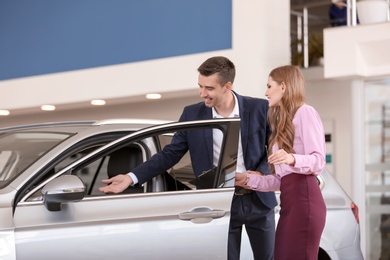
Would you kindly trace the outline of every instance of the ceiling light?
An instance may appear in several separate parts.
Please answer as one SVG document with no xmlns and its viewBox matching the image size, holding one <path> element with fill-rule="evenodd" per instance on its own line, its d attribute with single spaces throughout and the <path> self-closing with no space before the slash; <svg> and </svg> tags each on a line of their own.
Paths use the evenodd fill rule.
<svg viewBox="0 0 390 260">
<path fill-rule="evenodd" d="M 7 110 L 0 110 L 0 115 L 2 116 L 6 116 L 10 114 L 11 113 Z"/>
<path fill-rule="evenodd" d="M 161 94 L 153 93 L 149 94 L 147 94 L 146 97 L 148 99 L 160 99 L 161 98 Z"/>
<path fill-rule="evenodd" d="M 93 100 L 89 103 L 91 103 L 91 105 L 102 106 L 100 105 L 105 105 L 106 103 L 106 101 L 104 100 Z"/>
<path fill-rule="evenodd" d="M 41 108 L 41 110 L 47 111 L 51 111 L 55 110 L 55 106 L 53 105 L 42 105 Z"/>
</svg>

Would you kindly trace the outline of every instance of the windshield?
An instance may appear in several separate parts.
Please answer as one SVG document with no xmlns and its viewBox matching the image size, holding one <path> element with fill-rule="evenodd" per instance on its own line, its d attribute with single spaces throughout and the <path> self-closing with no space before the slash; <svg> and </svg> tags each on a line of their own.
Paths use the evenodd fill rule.
<svg viewBox="0 0 390 260">
<path fill-rule="evenodd" d="M 2 187 L 9 181 L 21 174 L 24 170 L 50 150 L 71 135 L 68 133 L 38 132 L 19 132 L 17 133 L 5 133 L 0 135 L 0 187 Z"/>
</svg>

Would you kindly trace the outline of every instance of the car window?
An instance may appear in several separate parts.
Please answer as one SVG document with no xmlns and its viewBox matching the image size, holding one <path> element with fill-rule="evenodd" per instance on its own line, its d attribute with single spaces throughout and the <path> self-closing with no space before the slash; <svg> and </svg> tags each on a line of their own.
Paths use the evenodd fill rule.
<svg viewBox="0 0 390 260">
<path fill-rule="evenodd" d="M 72 134 L 66 133 L 44 132 L 17 132 L 15 133 L 6 133 L 0 135 L 0 187 L 7 185 L 12 180 L 18 176 L 33 163 L 44 155 L 71 135 Z"/>
<path fill-rule="evenodd" d="M 118 174 L 124 174 L 129 172 L 148 158 L 152 152 L 149 148 L 156 147 L 156 143 L 150 140 L 152 138 L 145 138 L 143 140 L 131 143 L 127 145 L 102 156 L 96 158 L 84 166 L 65 173 L 75 175 L 81 179 L 86 189 L 85 196 L 98 196 L 107 195 L 99 191 L 99 187 L 103 186 L 102 180 L 110 178 Z M 63 158 L 49 170 L 40 178 L 40 182 L 44 182 L 58 172 L 74 162 L 106 144 L 108 140 L 104 142 L 95 142 L 87 141 L 88 145 L 84 145 L 82 149 L 75 150 L 74 152 Z M 147 192 L 147 184 L 143 185 L 136 185 L 128 188 L 122 193 L 142 193 Z M 41 188 L 28 198 L 28 201 L 33 201 L 42 200 Z"/>
<path fill-rule="evenodd" d="M 192 162 L 190 156 L 190 152 L 188 151 L 177 164 L 172 167 L 169 171 L 169 174 L 177 181 L 184 184 L 191 189 L 206 188 L 200 186 L 198 182 L 194 184 L 194 179 L 195 175 L 192 166 Z M 225 170 L 224 179 L 219 181 L 219 187 L 230 187 L 234 186 L 235 167 L 236 165 L 234 160 L 234 165 L 229 166 L 225 166 Z M 167 134 L 159 136 L 162 148 L 171 142 L 174 134 Z M 223 135 L 222 131 L 218 129 L 214 129 L 214 134 L 218 133 L 221 137 Z M 213 175 L 215 168 L 208 171 Z M 229 147 L 225 147 L 226 153 L 229 149 L 230 151 Z M 219 161 L 221 158 L 215 158 L 216 161 Z M 218 164 L 218 162 L 213 163 Z M 203 173 L 208 173 L 207 171 Z M 231 151 L 227 152 L 230 153 Z"/>
<path fill-rule="evenodd" d="M 33 179 L 29 182 L 29 186 L 23 187 L 22 192 L 27 194 L 30 191 L 34 191 L 32 195 L 28 197 L 28 201 L 42 200 L 42 196 L 41 189 L 43 184 L 45 183 L 63 169 L 74 162 L 106 144 L 118 138 L 130 133 L 132 132 L 113 132 L 111 133 L 94 135 L 76 143 L 71 147 L 64 151 L 52 161 L 47 163 L 38 174 L 35 175 Z M 63 174 L 70 174 L 77 175 L 83 182 L 88 190 L 96 180 L 94 174 L 95 174 L 100 163 L 104 163 L 105 158 L 100 158 L 88 167 L 72 172 L 66 172 Z M 35 189 L 41 187 L 37 190 Z"/>
<path fill-rule="evenodd" d="M 133 169 L 147 160 L 154 154 L 160 150 L 171 140 L 173 133 L 165 134 L 150 137 L 134 142 L 129 143 L 125 146 L 118 149 L 114 150 L 108 154 L 98 158 L 82 168 L 71 173 L 77 175 L 83 182 L 86 188 L 86 196 L 98 196 L 107 195 L 99 191 L 99 187 L 103 186 L 102 180 L 107 179 L 119 174 L 126 174 L 132 171 Z M 174 166 L 162 174 L 141 185 L 137 184 L 129 187 L 120 194 L 127 194 L 185 190 L 195 189 L 196 187 L 188 182 L 194 178 L 190 157 L 188 151 L 185 156 Z M 79 154 L 78 157 L 84 156 Z"/>
<path fill-rule="evenodd" d="M 167 144 L 171 143 L 174 132 L 165 132 L 160 134 L 147 137 L 147 138 L 128 143 L 119 149 L 113 151 L 104 157 L 98 159 L 86 166 L 76 172 L 79 177 L 83 179 L 88 191 L 88 195 L 102 195 L 98 188 L 102 186 L 102 179 L 110 178 L 116 175 L 131 172 L 136 166 L 149 159 L 157 152 L 163 149 Z M 141 185 L 132 186 L 125 190 L 124 193 L 137 193 L 193 190 L 208 187 L 203 187 L 196 181 L 190 156 L 188 151 L 175 165 L 151 180 Z M 232 177 L 228 177 L 230 181 L 220 180 L 220 187 L 233 187 Z M 85 181 L 81 173 L 89 173 L 93 172 L 94 177 L 90 177 L 94 181 Z M 234 176 L 235 170 L 235 164 L 224 168 L 233 173 L 225 176 Z M 212 170 L 210 175 L 212 179 L 216 177 L 213 176 L 215 169 L 209 169 Z M 98 169 L 96 172 L 90 169 Z M 88 185 L 92 183 L 91 187 Z"/>
<path fill-rule="evenodd" d="M 164 129 L 158 129 L 149 133 L 147 130 L 132 134 L 120 137 L 111 143 L 106 145 L 102 142 L 96 144 L 90 140 L 87 145 L 80 147 L 72 153 L 70 153 L 51 167 L 53 170 L 48 171 L 50 175 L 40 180 L 41 184 L 34 185 L 29 191 L 22 201 L 41 200 L 39 192 L 46 183 L 60 174 L 68 175 L 69 174 L 75 175 L 81 179 L 86 189 L 85 196 L 113 196 L 113 194 L 105 194 L 99 191 L 99 187 L 105 185 L 101 180 L 110 178 L 118 174 L 125 174 L 131 171 L 137 166 L 149 159 L 171 142 L 173 135 L 178 131 L 183 131 L 187 126 L 178 125 L 179 129 L 172 128 Z M 156 173 L 156 177 L 140 185 L 135 185 L 128 188 L 124 193 L 142 193 L 176 191 L 186 191 L 198 189 L 211 188 L 233 187 L 234 184 L 235 164 L 237 153 L 239 122 L 235 122 L 234 131 L 230 131 L 230 138 L 226 138 L 228 132 L 225 128 L 230 125 L 226 121 L 224 126 L 218 124 L 212 125 L 222 133 L 223 141 L 221 156 L 217 161 L 218 166 L 204 172 L 206 177 L 196 178 L 193 169 L 191 160 L 188 152 L 172 167 L 161 173 Z M 205 128 L 211 128 L 207 123 L 206 126 L 202 125 L 193 125 L 189 133 L 193 134 L 197 131 L 204 131 Z M 230 182 L 225 181 L 228 176 L 233 176 L 233 178 L 229 177 Z M 225 134 L 220 130 L 224 128 Z"/>
<path fill-rule="evenodd" d="M 193 171 L 192 164 L 189 152 L 189 150 L 182 158 L 179 162 L 170 169 L 169 168 L 168 172 L 172 177 L 173 178 L 179 182 L 184 184 L 187 187 L 191 189 L 196 189 L 196 186 L 190 183 L 190 181 L 194 179 L 194 173 Z M 160 145 L 162 150 L 167 144 L 171 143 L 173 137 L 173 133 L 166 134 L 158 136 Z"/>
<path fill-rule="evenodd" d="M 144 161 L 146 157 L 146 153 L 141 144 L 143 142 L 134 142 L 111 152 L 109 154 L 99 157 L 84 167 L 71 173 L 77 175 L 83 182 L 86 188 L 86 196 L 105 195 L 97 189 L 104 185 L 101 180 L 110 178 L 120 174 L 125 174 L 129 172 Z M 145 192 L 144 187 L 139 185 L 128 187 L 123 193 L 141 193 Z"/>
</svg>

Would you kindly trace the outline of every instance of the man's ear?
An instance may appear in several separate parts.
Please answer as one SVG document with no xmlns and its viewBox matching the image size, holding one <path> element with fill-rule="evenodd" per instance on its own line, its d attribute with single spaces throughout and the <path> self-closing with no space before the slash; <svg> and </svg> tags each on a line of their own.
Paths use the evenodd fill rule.
<svg viewBox="0 0 390 260">
<path fill-rule="evenodd" d="M 227 82 L 224 86 L 227 90 L 231 90 L 232 86 L 232 82 L 228 81 L 230 82 Z"/>
</svg>

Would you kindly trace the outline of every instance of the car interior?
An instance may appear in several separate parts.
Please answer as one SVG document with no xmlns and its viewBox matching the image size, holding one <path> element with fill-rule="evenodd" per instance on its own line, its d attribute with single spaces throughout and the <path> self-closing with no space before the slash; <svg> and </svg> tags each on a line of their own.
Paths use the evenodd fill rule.
<svg viewBox="0 0 390 260">
<path fill-rule="evenodd" d="M 83 182 L 86 188 L 86 196 L 98 196 L 105 195 L 97 189 L 103 185 L 101 181 L 112 177 L 119 174 L 124 174 L 130 172 L 136 167 L 145 161 L 149 152 L 145 151 L 141 141 L 137 143 L 132 143 L 95 160 L 82 168 L 75 170 L 72 174 L 78 176 Z M 153 192 L 184 190 L 190 190 L 196 187 L 188 182 L 194 178 L 190 159 L 187 153 L 179 163 L 167 171 L 148 182 L 141 185 L 137 184 L 129 187 L 120 194 L 129 194 Z M 64 160 L 55 167 L 57 172 L 74 161 L 84 156 L 93 149 L 89 148 L 84 150 L 80 151 Z"/>
<path fill-rule="evenodd" d="M 140 165 L 143 161 L 143 157 L 142 152 L 140 148 L 134 145 L 125 147 L 119 149 L 110 154 L 107 167 L 107 174 L 109 179 L 119 174 L 127 173 L 132 171 L 136 166 Z M 122 193 L 144 193 L 144 188 L 138 184 L 129 187 Z"/>
</svg>

